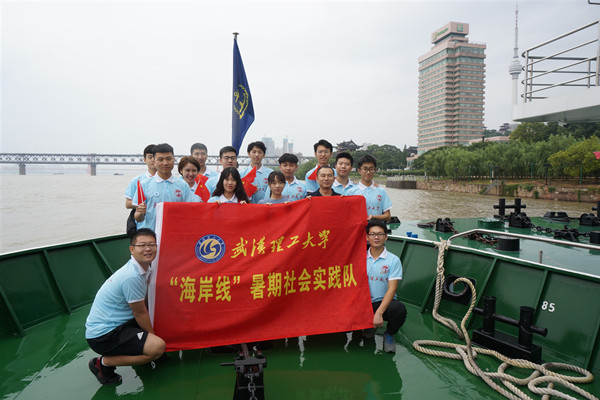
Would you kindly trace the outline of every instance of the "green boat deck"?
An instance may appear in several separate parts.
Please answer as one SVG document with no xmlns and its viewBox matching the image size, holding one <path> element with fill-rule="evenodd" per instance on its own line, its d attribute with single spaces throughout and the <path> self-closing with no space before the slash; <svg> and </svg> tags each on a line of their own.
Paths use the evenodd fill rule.
<svg viewBox="0 0 600 400">
<path fill-rule="evenodd" d="M 220 365 L 234 360 L 235 353 L 214 353 L 206 349 L 172 352 L 169 360 L 153 369 L 149 366 L 118 367 L 124 382 L 115 386 L 100 386 L 86 364 L 95 355 L 84 338 L 84 323 L 96 290 L 106 278 L 128 259 L 127 237 L 121 235 L 111 237 L 0 255 L 0 399 L 82 399 L 147 398 L 232 399 L 235 380 L 235 367 Z M 408 319 L 396 336 L 397 354 L 384 353 L 381 332 L 372 339 L 362 339 L 359 334 L 338 333 L 275 340 L 273 348 L 264 351 L 268 364 L 264 372 L 266 399 L 463 399 L 502 398 L 479 378 L 470 374 L 461 361 L 428 356 L 413 350 L 413 340 L 427 339 L 461 343 L 455 334 L 432 318 L 437 250 L 434 243 L 450 238 L 454 233 L 440 233 L 430 228 L 419 228 L 414 220 L 395 227 L 386 247 L 402 259 L 404 275 L 398 289 L 398 298 L 407 305 Z M 535 309 L 534 324 L 549 329 L 546 338 L 535 334 L 532 342 L 543 347 L 542 360 L 566 362 L 587 369 L 598 377 L 600 370 L 600 251 L 570 247 L 568 242 L 558 245 L 522 240 L 519 252 L 502 252 L 489 245 L 459 237 L 454 240 L 445 257 L 446 273 L 469 277 L 475 281 L 477 306 L 481 307 L 483 296 L 497 296 L 497 313 L 517 319 L 520 305 Z M 462 304 L 442 299 L 439 313 L 459 322 L 468 308 Z M 500 363 L 491 357 L 479 356 L 476 360 L 484 371 L 495 371 Z M 477 226 L 477 220 L 456 220 L 455 229 L 464 232 Z M 597 378 L 593 383 L 579 386 L 596 396 L 600 396 L 600 383 Z M 499 231 L 545 237 L 550 235 L 520 229 L 504 228 Z M 496 330 L 516 337 L 518 328 L 497 323 Z M 469 332 L 482 325 L 482 317 L 474 314 L 468 322 Z M 533 222 L 560 229 L 565 225 L 539 218 Z M 529 374 L 511 368 L 510 373 L 523 377 Z M 419 234 L 418 238 L 406 238 L 407 231 Z"/>
<path fill-rule="evenodd" d="M 378 335 L 371 339 L 362 339 L 355 333 L 350 341 L 347 333 L 307 336 L 304 341 L 296 337 L 274 341 L 274 347 L 264 352 L 268 363 L 265 372 L 265 398 L 276 399 L 467 399 L 501 398 L 477 377 L 467 373 L 461 361 L 425 356 L 413 350 L 412 341 L 419 339 L 437 339 L 458 342 L 454 334 L 434 321 L 430 314 L 420 314 L 418 308 L 409 305 L 409 318 L 396 337 L 398 343 L 396 355 L 382 352 L 382 337 Z M 233 367 L 221 367 L 221 363 L 233 361 L 234 354 L 222 353 L 215 354 L 205 349 L 170 353 L 170 359 L 153 369 L 148 365 L 133 367 L 119 367 L 117 371 L 123 376 L 123 382 L 115 386 L 101 386 L 88 370 L 87 363 L 95 354 L 88 346 L 84 338 L 84 322 L 90 307 L 85 307 L 71 314 L 52 319 L 28 330 L 25 337 L 6 338 L 0 342 L 0 391 L 3 399 L 61 399 L 66 398 L 89 399 L 130 399 L 142 397 L 146 399 L 163 399 L 171 397 L 190 399 L 226 399 L 232 397 L 235 375 Z M 478 361 L 483 368 L 496 369 L 498 363 L 489 358 L 478 357 Z M 580 386 L 591 393 L 600 393 L 600 383 L 597 379 L 593 384 Z"/>
</svg>

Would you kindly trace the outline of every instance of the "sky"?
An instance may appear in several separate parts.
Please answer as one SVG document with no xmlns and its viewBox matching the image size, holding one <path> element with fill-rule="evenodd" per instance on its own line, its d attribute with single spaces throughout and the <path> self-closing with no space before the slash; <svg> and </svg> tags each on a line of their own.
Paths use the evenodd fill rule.
<svg viewBox="0 0 600 400">
<path fill-rule="evenodd" d="M 231 143 L 233 32 L 239 32 L 238 40 L 254 104 L 255 120 L 242 144 L 242 155 L 249 142 L 272 136 L 279 148 L 284 136 L 294 143 L 294 151 L 312 155 L 312 145 L 322 137 L 335 144 L 349 139 L 357 143 L 390 144 L 398 147 L 417 145 L 418 57 L 431 49 L 431 34 L 450 21 L 469 23 L 469 41 L 486 44 L 485 126 L 492 130 L 511 120 L 511 79 L 507 71 L 513 55 L 515 1 L 150 1 L 53 1 L 1 0 L 0 109 L 1 115 L 0 152 L 140 154 L 147 143 L 170 143 L 178 154 L 187 154 L 192 143 L 205 142 L 211 154 L 218 154 L 218 149 Z M 519 1 L 519 52 L 600 18 L 600 6 L 588 5 L 587 0 Z"/>
</svg>

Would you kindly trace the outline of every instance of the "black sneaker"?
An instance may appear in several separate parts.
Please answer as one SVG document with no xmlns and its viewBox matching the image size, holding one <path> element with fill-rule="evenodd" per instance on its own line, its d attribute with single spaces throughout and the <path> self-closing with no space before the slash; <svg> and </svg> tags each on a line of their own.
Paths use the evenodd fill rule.
<svg viewBox="0 0 600 400">
<path fill-rule="evenodd" d="M 116 384 L 122 382 L 122 377 L 114 372 L 116 368 L 114 367 L 108 367 L 101 364 L 101 358 L 94 358 L 89 361 L 88 365 L 90 370 L 95 376 L 99 382 L 103 385 L 110 384 Z"/>
</svg>

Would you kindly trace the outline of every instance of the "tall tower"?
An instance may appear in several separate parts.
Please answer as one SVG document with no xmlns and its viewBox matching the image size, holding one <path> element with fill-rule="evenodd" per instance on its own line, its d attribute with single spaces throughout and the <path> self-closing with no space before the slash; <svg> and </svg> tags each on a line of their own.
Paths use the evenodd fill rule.
<svg viewBox="0 0 600 400">
<path fill-rule="evenodd" d="M 481 138 L 483 131 L 485 72 L 485 53 L 486 45 L 482 43 L 470 43 L 468 39 L 469 27 L 468 23 L 450 22 L 433 33 L 431 39 L 433 46 L 430 51 L 419 57 L 418 147 L 419 154 L 438 147 L 449 145 L 468 144 L 470 140 Z"/>
<path fill-rule="evenodd" d="M 522 65 L 519 61 L 518 48 L 518 5 L 515 8 L 515 21 L 513 59 L 509 67 L 509 73 L 512 79 L 512 100 L 511 107 L 518 103 L 518 79 L 522 69 Z"/>
<path fill-rule="evenodd" d="M 284 137 L 283 142 L 282 153 L 288 153 L 288 138 L 286 137 Z"/>
</svg>

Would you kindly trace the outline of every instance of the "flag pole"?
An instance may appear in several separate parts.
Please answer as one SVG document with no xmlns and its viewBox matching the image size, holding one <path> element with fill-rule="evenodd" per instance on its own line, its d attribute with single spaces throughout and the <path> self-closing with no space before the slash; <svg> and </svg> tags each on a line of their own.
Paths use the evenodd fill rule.
<svg viewBox="0 0 600 400">
<path fill-rule="evenodd" d="M 240 34 L 238 32 L 234 32 L 232 33 L 234 36 L 234 40 L 236 40 L 238 35 Z"/>
</svg>

